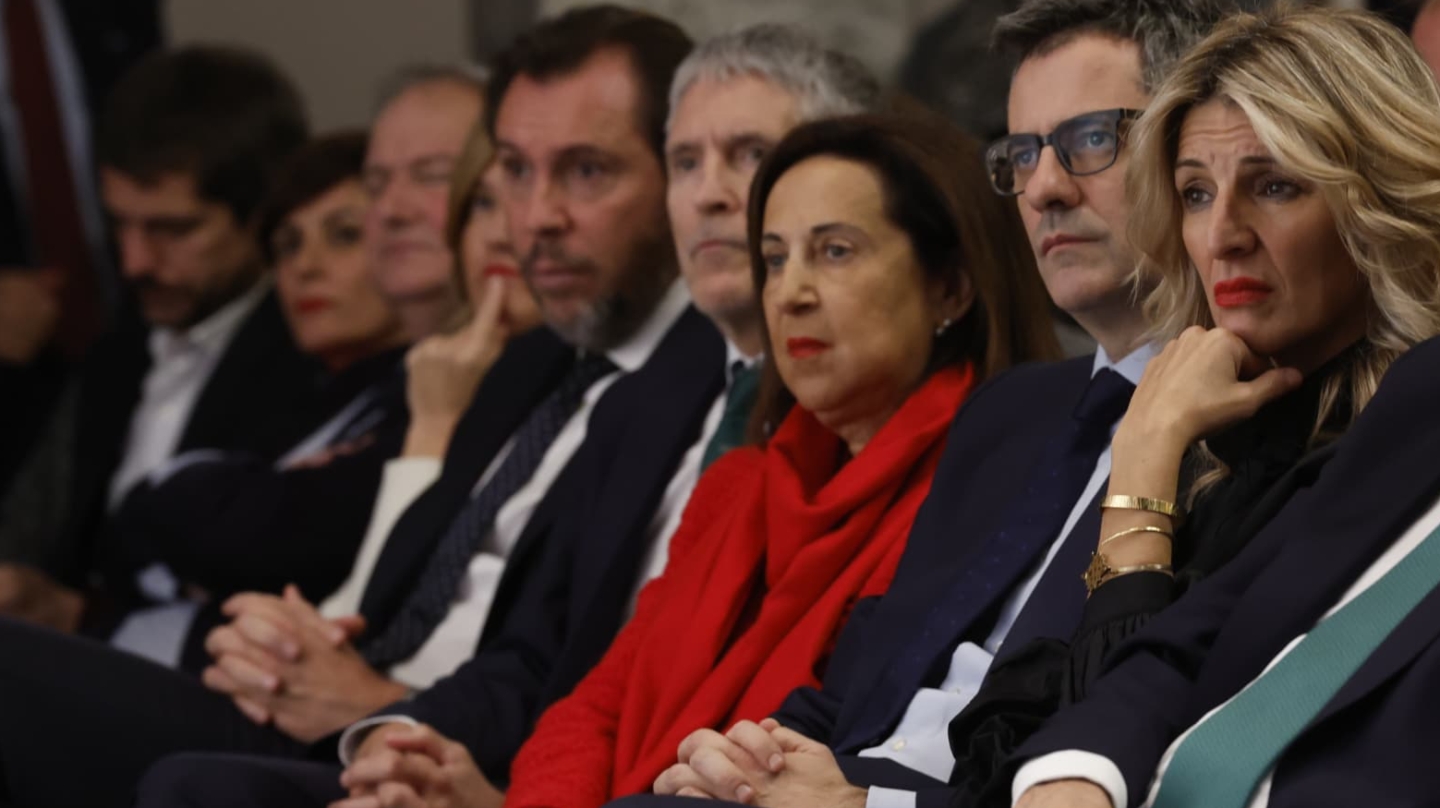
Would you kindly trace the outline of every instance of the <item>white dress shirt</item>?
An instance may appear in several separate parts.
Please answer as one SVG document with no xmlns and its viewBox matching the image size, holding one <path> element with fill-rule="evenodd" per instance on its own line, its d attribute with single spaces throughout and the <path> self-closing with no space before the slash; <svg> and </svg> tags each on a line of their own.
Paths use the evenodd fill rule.
<svg viewBox="0 0 1440 808">
<path fill-rule="evenodd" d="M 157 328 L 150 333 L 151 368 L 142 383 L 141 401 L 133 413 L 121 462 L 111 479 L 108 502 L 112 513 L 135 484 L 168 465 L 189 422 L 197 400 L 238 331 L 269 290 L 270 282 L 266 279 L 186 332 Z M 164 564 L 154 564 L 138 573 L 139 590 L 162 605 L 136 611 L 123 621 L 109 640 L 111 645 L 171 667 L 178 666 L 183 640 L 197 607 L 192 601 L 179 601 L 178 582 Z"/>
<path fill-rule="evenodd" d="M 948 737 L 948 724 L 974 699 L 989 668 L 1014 623 L 1054 557 L 1110 476 L 1111 456 L 1108 446 L 1097 459 L 1095 468 L 1047 554 L 1013 591 L 1004 603 L 992 630 L 981 645 L 963 641 L 955 650 L 948 673 L 937 688 L 921 688 L 911 702 L 892 735 L 879 745 L 859 752 L 862 757 L 887 758 L 942 782 L 948 780 L 955 764 Z M 1132 383 L 1137 385 L 1149 360 L 1157 353 L 1157 347 L 1146 344 L 1117 362 L 1110 359 L 1102 347 L 1097 350 L 1091 376 L 1108 367 Z M 913 808 L 917 802 L 914 792 L 872 786 L 867 796 L 867 808 Z"/>
<path fill-rule="evenodd" d="M 1039 757 L 1024 765 L 1017 773 L 1012 789 L 1012 796 L 1015 801 L 1031 786 L 1063 779 L 1082 779 L 1095 783 L 1108 793 L 1114 806 L 1121 808 L 1127 804 L 1129 796 L 1123 775 L 1115 764 L 1103 756 L 1077 750 L 1068 750 Z M 1440 525 L 1440 499 L 1427 510 L 1351 585 L 1337 603 L 1316 622 L 1322 622 L 1372 586 L 1416 549 L 1424 539 Z M 1196 725 L 1177 737 L 1160 761 L 1144 806 L 1148 808 L 1154 800 L 1161 782 L 1178 746 L 1201 724 L 1229 704 L 1228 700 L 1201 718 Z M 1273 780 L 1273 768 L 1257 787 L 1248 808 L 1266 808 Z M 1262 675 L 1287 655 L 1307 634 L 1301 634 L 1288 643 L 1262 671 Z"/>
</svg>

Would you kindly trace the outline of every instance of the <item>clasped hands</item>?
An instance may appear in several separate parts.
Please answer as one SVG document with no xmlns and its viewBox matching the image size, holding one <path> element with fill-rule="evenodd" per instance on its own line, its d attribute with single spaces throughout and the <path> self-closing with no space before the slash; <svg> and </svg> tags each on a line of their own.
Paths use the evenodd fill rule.
<svg viewBox="0 0 1440 808">
<path fill-rule="evenodd" d="M 214 659 L 202 676 L 205 686 L 230 697 L 240 711 L 257 724 L 273 723 L 281 731 L 304 742 L 314 742 L 405 696 L 406 688 L 373 670 L 355 649 L 352 641 L 364 630 L 364 620 L 358 615 L 328 620 L 291 585 L 281 597 L 250 592 L 232 597 L 221 609 L 232 621 L 210 632 L 205 647 Z"/>
<path fill-rule="evenodd" d="M 850 784 L 841 771 L 831 750 L 826 746 L 768 718 L 759 722 L 741 721 L 724 734 L 707 729 L 694 732 L 679 745 L 678 763 L 661 774 L 654 784 L 655 794 L 719 799 L 771 808 L 862 808 L 866 805 L 867 790 Z"/>
</svg>

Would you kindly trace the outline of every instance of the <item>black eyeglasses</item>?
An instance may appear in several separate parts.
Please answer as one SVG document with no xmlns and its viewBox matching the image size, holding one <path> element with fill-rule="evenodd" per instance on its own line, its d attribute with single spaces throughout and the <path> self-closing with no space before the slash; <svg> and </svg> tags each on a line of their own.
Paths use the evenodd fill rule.
<svg viewBox="0 0 1440 808">
<path fill-rule="evenodd" d="M 996 141 L 985 152 L 986 165 L 993 188 L 1002 196 L 1020 195 L 1036 169 L 1044 146 L 1052 146 L 1061 165 L 1070 175 L 1081 176 L 1098 173 L 1112 166 L 1117 158 L 1121 141 L 1121 123 L 1140 117 L 1140 110 L 1119 108 L 1088 113 L 1063 121 L 1049 135 L 1013 134 Z"/>
</svg>

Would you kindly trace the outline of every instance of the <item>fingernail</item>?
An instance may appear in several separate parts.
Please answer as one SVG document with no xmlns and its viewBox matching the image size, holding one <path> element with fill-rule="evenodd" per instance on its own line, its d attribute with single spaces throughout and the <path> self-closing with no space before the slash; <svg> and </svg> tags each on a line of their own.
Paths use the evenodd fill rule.
<svg viewBox="0 0 1440 808">
<path fill-rule="evenodd" d="M 741 785 L 736 790 L 737 800 L 743 803 L 748 803 L 753 795 L 753 789 L 747 785 Z"/>
<path fill-rule="evenodd" d="M 283 651 L 288 661 L 293 661 L 299 657 L 300 649 L 294 643 L 288 643 L 284 646 Z"/>
<path fill-rule="evenodd" d="M 776 753 L 769 758 L 769 768 L 773 771 L 778 771 L 783 767 L 784 761 L 784 757 L 781 753 Z"/>
</svg>

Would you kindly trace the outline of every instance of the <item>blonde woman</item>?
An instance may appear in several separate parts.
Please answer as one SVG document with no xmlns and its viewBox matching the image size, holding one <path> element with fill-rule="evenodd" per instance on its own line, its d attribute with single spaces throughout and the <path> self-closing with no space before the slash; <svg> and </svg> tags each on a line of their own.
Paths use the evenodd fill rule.
<svg viewBox="0 0 1440 808">
<path fill-rule="evenodd" d="M 1181 60 L 1132 130 L 1127 190 L 1132 206 L 1130 239 L 1143 256 L 1137 280 L 1163 350 L 1149 365 L 1112 442 L 1112 467 L 1095 557 L 1084 581 L 1091 590 L 1081 627 L 1067 649 L 1057 643 L 1022 656 L 1010 676 L 1054 672 L 1053 700 L 1021 710 L 982 695 L 952 726 L 952 740 L 961 741 L 1008 723 L 1018 736 L 1058 705 L 1083 698 L 1108 652 L 1194 584 L 1232 559 L 1297 489 L 1311 482 L 1327 454 L 1316 451 L 1346 431 L 1366 406 L 1391 363 L 1409 347 L 1440 332 L 1440 94 L 1428 69 L 1393 27 L 1365 13 L 1309 10 L 1238 16 Z"/>
</svg>

